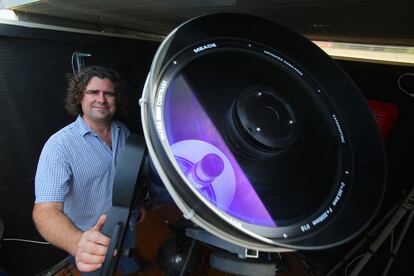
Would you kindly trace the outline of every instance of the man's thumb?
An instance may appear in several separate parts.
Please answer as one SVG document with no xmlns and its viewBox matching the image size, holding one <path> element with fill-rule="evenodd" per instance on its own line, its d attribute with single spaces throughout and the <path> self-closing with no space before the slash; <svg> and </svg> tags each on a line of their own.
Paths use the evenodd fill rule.
<svg viewBox="0 0 414 276">
<path fill-rule="evenodd" d="M 106 220 L 107 216 L 104 214 L 100 216 L 96 224 L 93 228 L 94 230 L 101 231 Z"/>
</svg>

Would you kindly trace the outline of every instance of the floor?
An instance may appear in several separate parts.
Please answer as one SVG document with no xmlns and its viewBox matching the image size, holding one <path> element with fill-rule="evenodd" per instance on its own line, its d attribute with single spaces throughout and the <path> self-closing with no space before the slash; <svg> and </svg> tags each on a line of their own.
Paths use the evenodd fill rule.
<svg viewBox="0 0 414 276">
<path fill-rule="evenodd" d="M 146 213 L 144 220 L 138 225 L 137 236 L 138 245 L 135 252 L 137 258 L 151 262 L 152 266 L 152 270 L 148 272 L 135 273 L 128 276 L 140 275 L 148 276 L 179 275 L 179 266 L 176 271 L 174 266 L 170 265 L 170 273 L 163 272 L 160 268 L 163 264 L 158 265 L 157 260 L 157 254 L 161 246 L 167 254 L 173 249 L 175 253 L 177 243 L 174 238 L 177 237 L 177 230 L 172 228 L 170 225 L 182 216 L 178 211 L 167 206 L 161 206 Z M 193 247 L 193 253 L 188 264 L 190 271 L 187 275 L 222 276 L 229 276 L 234 275 L 225 272 L 219 271 L 209 266 L 209 255 L 212 251 L 206 246 L 199 243 Z M 279 256 L 282 260 L 281 270 L 288 270 L 288 272 L 279 272 L 274 275 L 287 276 L 303 276 L 312 275 L 316 276 L 323 275 L 314 268 L 310 268 L 308 264 L 303 262 L 296 253 L 281 253 Z M 82 275 L 72 267 L 67 267 L 58 274 L 58 276 L 67 276 L 71 275 L 75 276 Z M 181 245 L 182 252 L 186 252 L 190 251 L 191 243 L 185 242 Z M 161 259 L 165 260 L 168 259 L 168 254 Z M 170 263 L 174 262 L 170 256 Z"/>
</svg>

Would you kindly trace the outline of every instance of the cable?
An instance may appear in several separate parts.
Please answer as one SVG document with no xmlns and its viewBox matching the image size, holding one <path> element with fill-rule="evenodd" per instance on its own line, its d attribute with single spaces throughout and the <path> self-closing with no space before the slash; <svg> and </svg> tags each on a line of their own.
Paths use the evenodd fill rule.
<svg viewBox="0 0 414 276">
<path fill-rule="evenodd" d="M 71 264 L 71 257 L 66 257 L 58 263 L 50 268 L 35 275 L 36 276 L 47 276 L 62 275 L 66 275 L 70 276 L 74 275 L 72 273 L 73 266 Z"/>
<path fill-rule="evenodd" d="M 412 187 L 410 191 L 406 196 L 404 200 L 399 204 L 399 207 L 385 226 L 374 242 L 369 245 L 368 250 L 364 255 L 362 259 L 358 263 L 350 275 L 354 276 L 359 274 L 359 273 L 370 259 L 376 252 L 388 236 L 394 229 L 399 222 L 405 217 L 407 212 L 411 213 L 406 221 L 406 223 L 398 239 L 397 245 L 399 247 L 412 220 L 412 216 L 414 213 L 414 187 Z M 395 251 L 391 256 L 393 258 L 396 253 Z"/>
<path fill-rule="evenodd" d="M 76 75 L 76 71 L 74 65 L 74 56 L 76 55 L 77 51 L 76 51 L 72 54 L 71 59 L 71 63 L 73 74 Z"/>
<path fill-rule="evenodd" d="M 398 252 L 404 238 L 407 232 L 414 217 L 414 212 L 411 208 L 411 210 L 401 231 L 395 245 L 394 245 L 387 263 L 382 275 L 385 276 L 387 275 L 396 256 Z"/>
<path fill-rule="evenodd" d="M 400 76 L 397 81 L 397 86 L 398 84 L 399 89 L 411 97 L 413 97 L 414 99 L 414 92 L 409 92 L 403 88 L 402 89 L 401 82 L 400 84 L 402 78 L 406 76 L 409 76 L 414 77 L 414 73 L 404 73 L 401 75 Z"/>
<path fill-rule="evenodd" d="M 92 54 L 80 52 L 79 51 L 75 51 L 72 55 L 71 58 L 71 62 L 73 74 L 76 76 L 77 74 L 76 69 L 79 73 L 79 71 L 84 68 L 84 63 L 83 58 L 86 57 L 90 57 Z M 76 67 L 78 67 L 75 69 L 74 63 L 76 57 Z"/>
<path fill-rule="evenodd" d="M 311 268 L 299 252 L 295 253 L 297 254 L 291 254 L 300 260 L 304 266 L 304 267 L 306 271 L 309 276 L 313 276 L 315 275 L 312 269 Z"/>
<path fill-rule="evenodd" d="M 363 254 L 362 254 L 358 256 L 353 259 L 352 260 L 345 268 L 344 271 L 345 276 L 349 275 L 348 274 L 348 270 L 351 265 L 357 260 L 363 257 L 365 255 Z"/>
<path fill-rule="evenodd" d="M 313 272 L 307 263 L 303 258 L 300 258 L 309 276 L 314 276 L 314 273 Z"/>
<path fill-rule="evenodd" d="M 33 240 L 24 239 L 14 238 L 7 238 L 0 240 L 3 241 L 14 241 L 21 242 L 32 243 L 39 244 L 50 245 L 50 243 L 49 242 L 45 242 Z"/>
<path fill-rule="evenodd" d="M 193 250 L 195 245 L 195 241 L 197 240 L 193 239 L 189 250 L 188 252 L 184 263 L 179 275 L 182 276 L 184 275 L 185 271 L 187 266 Z"/>
<path fill-rule="evenodd" d="M 356 254 L 359 250 L 362 247 L 368 242 L 370 242 L 373 237 L 378 234 L 379 230 L 383 228 L 386 223 L 392 216 L 398 208 L 398 205 L 394 205 L 388 212 L 369 232 L 369 233 L 362 238 L 354 248 L 333 267 L 326 275 L 327 276 L 332 276 L 336 270 L 338 270 L 343 264 L 348 262 L 354 254 Z"/>
</svg>

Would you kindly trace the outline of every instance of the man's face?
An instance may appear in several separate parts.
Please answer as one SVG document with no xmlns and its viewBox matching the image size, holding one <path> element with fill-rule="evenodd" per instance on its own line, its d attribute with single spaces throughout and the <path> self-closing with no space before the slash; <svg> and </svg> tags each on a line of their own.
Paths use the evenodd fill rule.
<svg viewBox="0 0 414 276">
<path fill-rule="evenodd" d="M 112 82 L 108 78 L 101 79 L 95 76 L 90 79 L 85 89 L 83 97 L 81 103 L 83 113 L 83 117 L 85 121 L 90 122 L 109 122 L 116 111 L 116 100 L 114 87 Z"/>
</svg>

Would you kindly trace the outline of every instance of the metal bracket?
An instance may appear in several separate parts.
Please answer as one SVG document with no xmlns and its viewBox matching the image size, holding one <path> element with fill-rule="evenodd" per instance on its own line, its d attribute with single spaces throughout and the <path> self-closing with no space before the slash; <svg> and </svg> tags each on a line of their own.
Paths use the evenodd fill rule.
<svg viewBox="0 0 414 276">
<path fill-rule="evenodd" d="M 219 248 L 224 249 L 232 253 L 236 254 L 241 258 L 259 258 L 259 251 L 252 249 L 245 248 L 228 242 L 215 236 L 204 230 L 199 228 L 187 228 L 185 232 L 187 236 L 208 244 L 212 245 Z"/>
</svg>

